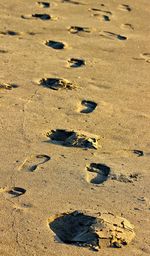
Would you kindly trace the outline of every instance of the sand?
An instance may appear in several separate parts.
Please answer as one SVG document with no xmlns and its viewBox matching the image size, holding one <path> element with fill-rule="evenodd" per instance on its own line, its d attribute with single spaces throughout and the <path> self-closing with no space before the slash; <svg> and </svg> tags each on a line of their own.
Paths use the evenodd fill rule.
<svg viewBox="0 0 150 256">
<path fill-rule="evenodd" d="M 149 220 L 150 210 L 150 181 L 149 177 L 150 155 L 149 129 L 150 117 L 149 71 L 150 67 L 149 29 L 150 5 L 149 1 L 93 0 L 83 0 L 69 1 L 55 0 L 50 2 L 50 6 L 31 0 L 22 1 L 16 0 L 2 0 L 0 4 L 0 36 L 1 40 L 0 49 L 1 64 L 0 75 L 0 120 L 1 136 L 0 145 L 1 149 L 0 160 L 0 256 L 7 256 L 90 256 L 95 255 L 114 256 L 150 256 L 150 224 Z M 121 248 L 101 248 L 97 253 L 87 248 L 59 242 L 50 228 L 48 221 L 52 216 L 59 215 L 74 211 L 82 211 L 89 212 L 94 215 L 99 212 L 106 211 L 127 219 L 134 227 L 135 237 L 130 244 Z M 58 130 L 64 131 L 54 140 L 46 135 Z M 89 139 L 91 144 L 96 143 L 96 147 L 89 147 Z M 67 138 L 74 133 L 73 141 Z"/>
</svg>

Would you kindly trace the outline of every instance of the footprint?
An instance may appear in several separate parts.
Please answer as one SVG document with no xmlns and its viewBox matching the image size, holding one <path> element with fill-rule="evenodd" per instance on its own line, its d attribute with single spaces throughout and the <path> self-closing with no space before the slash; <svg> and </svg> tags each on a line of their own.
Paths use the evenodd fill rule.
<svg viewBox="0 0 150 256">
<path fill-rule="evenodd" d="M 78 1 L 68 0 L 62 0 L 61 2 L 65 3 L 63 2 L 65 2 L 77 5 L 81 4 L 79 5 L 83 5 L 83 3 L 79 3 Z"/>
<path fill-rule="evenodd" d="M 62 42 L 55 41 L 49 40 L 50 41 L 46 41 L 45 45 L 47 45 L 47 46 L 57 50 L 64 49 L 65 48 L 65 44 Z"/>
<path fill-rule="evenodd" d="M 107 15 L 103 15 L 103 20 L 106 21 L 110 21 L 110 17 Z"/>
<path fill-rule="evenodd" d="M 108 15 L 112 15 L 112 12 L 109 11 L 96 8 L 90 8 L 89 11 L 100 12 L 100 13 L 104 13 Z"/>
<path fill-rule="evenodd" d="M 26 189 L 19 187 L 13 187 L 12 189 L 8 191 L 8 193 L 15 197 L 17 197 L 23 195 L 26 191 Z"/>
<path fill-rule="evenodd" d="M 9 51 L 1 49 L 0 48 L 0 53 L 7 53 Z"/>
<path fill-rule="evenodd" d="M 110 39 L 117 39 L 122 41 L 127 40 L 127 37 L 122 35 L 113 33 L 114 32 L 104 31 L 102 35 L 101 33 L 100 36 Z"/>
<path fill-rule="evenodd" d="M 57 214 L 53 216 L 48 219 L 48 224 L 51 230 L 55 233 L 57 240 L 64 243 L 78 246 L 87 247 L 91 250 L 98 251 L 102 248 L 106 248 L 110 247 L 115 248 L 120 248 L 127 245 L 132 241 L 135 236 L 134 227 L 127 219 L 117 216 L 110 212 L 100 212 L 96 214 L 91 214 L 77 210 L 69 213 Z"/>
<path fill-rule="evenodd" d="M 132 152 L 138 156 L 139 157 L 144 156 L 144 152 L 140 150 L 133 150 Z"/>
<path fill-rule="evenodd" d="M 14 88 L 18 88 L 19 87 L 15 84 L 0 84 L 0 89 L 3 89 L 10 90 Z"/>
<path fill-rule="evenodd" d="M 132 10 L 130 6 L 126 4 L 123 4 L 119 5 L 119 7 L 120 11 L 121 10 L 130 12 Z"/>
<path fill-rule="evenodd" d="M 80 113 L 86 113 L 87 114 L 93 112 L 97 106 L 97 103 L 96 103 L 92 101 L 82 100 L 81 105 L 84 106 L 84 109 L 81 110 Z"/>
<path fill-rule="evenodd" d="M 150 53 L 142 53 L 141 56 L 147 63 L 150 63 Z"/>
<path fill-rule="evenodd" d="M 138 58 L 132 58 L 135 60 L 145 60 L 145 62 L 150 63 L 150 53 L 144 53 L 140 54 L 140 57 Z"/>
<path fill-rule="evenodd" d="M 130 30 L 134 30 L 134 26 L 133 25 L 129 23 L 124 23 L 126 24 L 122 24 L 121 27 L 121 28 Z"/>
<path fill-rule="evenodd" d="M 8 186 L 4 186 L 6 187 L 0 187 L 0 193 L 6 193 L 10 194 L 14 197 L 17 197 L 23 195 L 26 191 L 26 189 L 19 187 L 12 187 L 10 190 Z"/>
<path fill-rule="evenodd" d="M 20 35 L 20 33 L 14 31 L 8 30 L 4 32 L 0 32 L 0 34 L 13 36 Z"/>
<path fill-rule="evenodd" d="M 48 20 L 52 19 L 50 15 L 46 14 L 33 14 L 31 15 L 21 15 L 21 18 L 26 19 L 35 19 Z"/>
<path fill-rule="evenodd" d="M 70 33 L 75 34 L 80 32 L 84 32 L 89 33 L 90 31 L 91 30 L 87 27 L 74 26 L 70 26 L 72 27 L 68 27 L 70 28 L 68 29 Z"/>
<path fill-rule="evenodd" d="M 32 155 L 28 158 L 27 158 L 19 168 L 19 170 L 30 172 L 34 172 L 38 167 L 38 166 L 43 164 L 50 160 L 50 157 L 47 155 Z"/>
<path fill-rule="evenodd" d="M 85 133 L 83 134 L 79 132 L 65 130 L 63 129 L 57 129 L 55 130 L 51 130 L 51 131 L 47 133 L 47 137 L 49 137 L 52 143 L 60 145 L 68 146 L 73 147 L 77 147 L 87 149 L 91 148 L 96 149 L 98 148 L 98 136 Z"/>
<path fill-rule="evenodd" d="M 87 181 L 91 183 L 96 185 L 101 184 L 106 181 L 109 177 L 111 171 L 110 167 L 106 166 L 108 165 L 97 163 L 91 163 L 90 166 L 87 167 L 86 178 Z"/>
<path fill-rule="evenodd" d="M 54 90 L 65 89 L 71 90 L 77 87 L 74 85 L 69 81 L 65 79 L 57 78 L 44 78 L 40 80 L 40 85 L 47 88 Z"/>
<path fill-rule="evenodd" d="M 68 63 L 71 65 L 69 66 L 75 68 L 80 67 L 85 65 L 85 61 L 82 59 L 70 58 L 72 59 L 68 60 Z"/>
<path fill-rule="evenodd" d="M 50 7 L 50 3 L 48 2 L 37 2 L 38 5 L 43 8 L 49 8 Z"/>
</svg>

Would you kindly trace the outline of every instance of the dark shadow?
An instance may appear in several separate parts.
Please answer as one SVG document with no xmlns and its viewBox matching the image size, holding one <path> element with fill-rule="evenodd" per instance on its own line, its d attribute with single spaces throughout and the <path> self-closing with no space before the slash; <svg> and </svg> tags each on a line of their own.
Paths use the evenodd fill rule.
<svg viewBox="0 0 150 256">
<path fill-rule="evenodd" d="M 108 165 L 97 163 L 99 164 L 95 163 L 91 163 L 89 167 L 87 167 L 87 171 L 96 173 L 98 175 L 90 181 L 91 183 L 96 184 L 101 184 L 106 181 L 107 181 L 109 175 L 111 171 L 110 167 L 106 166 Z"/>
<path fill-rule="evenodd" d="M 81 103 L 84 107 L 85 105 L 85 109 L 84 109 L 79 112 L 83 113 L 87 113 L 86 114 L 93 112 L 97 106 L 97 103 L 96 103 L 92 101 L 83 100 Z"/>
<path fill-rule="evenodd" d="M 84 65 L 85 65 L 85 61 L 81 59 L 71 58 L 68 62 L 70 63 L 70 67 L 71 67 L 75 68 L 80 67 Z"/>
<path fill-rule="evenodd" d="M 47 46 L 57 50 L 64 49 L 65 45 L 64 43 L 50 40 L 45 43 Z"/>
<path fill-rule="evenodd" d="M 18 187 L 14 187 L 9 191 L 7 192 L 15 197 L 17 197 L 22 195 L 27 191 L 23 188 Z"/>
<path fill-rule="evenodd" d="M 69 244 L 73 244 L 79 246 L 88 246 L 92 249 L 94 250 L 94 247 L 99 247 L 99 238 L 92 227 L 92 225 L 96 224 L 96 218 L 91 216 L 85 215 L 84 214 L 79 212 L 80 211 L 75 211 L 69 214 L 65 214 L 62 216 L 57 218 L 53 221 L 49 223 L 49 225 L 51 229 L 62 242 Z"/>
</svg>

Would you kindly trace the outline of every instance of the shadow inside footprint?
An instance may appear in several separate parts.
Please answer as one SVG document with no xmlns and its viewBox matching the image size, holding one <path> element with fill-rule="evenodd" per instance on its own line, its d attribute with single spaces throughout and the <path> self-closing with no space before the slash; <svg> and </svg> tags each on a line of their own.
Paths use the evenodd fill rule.
<svg viewBox="0 0 150 256">
<path fill-rule="evenodd" d="M 127 40 L 127 37 L 122 35 L 107 31 L 104 31 L 102 35 L 101 33 L 100 36 L 110 39 L 115 39 L 115 38 L 122 41 Z"/>
<path fill-rule="evenodd" d="M 109 175 L 111 171 L 110 167 L 106 166 L 108 165 L 97 163 L 91 163 L 90 166 L 87 167 L 87 181 L 94 184 L 101 184 L 106 181 L 107 181 Z M 90 173 L 94 173 L 94 177 L 92 174 Z"/>
<path fill-rule="evenodd" d="M 126 4 L 123 4 L 119 6 L 119 9 L 122 10 L 130 12 L 132 10 L 130 6 Z"/>
<path fill-rule="evenodd" d="M 89 33 L 90 31 L 88 27 L 72 26 L 67 30 L 71 31 L 69 32 L 75 34 L 79 32 L 84 32 Z"/>
<path fill-rule="evenodd" d="M 68 61 L 70 65 L 70 67 L 71 67 L 75 68 L 80 67 L 85 65 L 85 61 L 82 59 L 71 58 L 69 61 L 68 59 Z"/>
<path fill-rule="evenodd" d="M 4 32 L 0 32 L 0 34 L 14 36 L 19 35 L 19 33 L 14 31 L 8 30 Z"/>
<path fill-rule="evenodd" d="M 24 171 L 33 172 L 37 169 L 38 166 L 43 164 L 50 160 L 50 157 L 47 155 L 31 155 L 31 157 L 27 158 L 24 162 L 19 169 Z"/>
<path fill-rule="evenodd" d="M 132 152 L 138 156 L 139 157 L 144 156 L 144 152 L 140 150 L 133 150 Z"/>
<path fill-rule="evenodd" d="M 77 5 L 82 4 L 82 3 L 77 2 L 79 1 L 67 0 L 62 0 L 63 4 L 65 2 Z"/>
<path fill-rule="evenodd" d="M 51 130 L 51 131 L 47 133 L 47 137 L 49 137 L 54 144 L 62 145 L 70 147 L 77 147 L 86 149 L 90 148 L 97 149 L 98 147 L 98 140 L 97 136 L 93 135 L 82 134 L 78 132 L 65 130 L 63 129 L 57 129 L 55 130 Z"/>
<path fill-rule="evenodd" d="M 86 113 L 87 114 L 93 112 L 97 106 L 97 103 L 96 103 L 92 101 L 83 100 L 81 103 L 85 108 L 80 111 L 80 113 Z"/>
<path fill-rule="evenodd" d="M 56 238 L 59 242 L 63 242 L 67 244 L 74 244 L 72 245 L 87 247 L 93 251 L 97 251 L 102 248 L 109 248 L 107 247 L 116 248 L 120 248 L 127 245 L 132 241 L 135 236 L 134 230 L 134 226 L 126 219 L 122 217 L 117 216 L 110 212 L 99 212 L 96 214 L 90 214 L 85 212 L 77 211 L 77 210 L 69 213 L 57 214 L 53 216 L 48 219 L 48 223 L 51 230 L 56 234 Z"/>
<path fill-rule="evenodd" d="M 15 197 L 17 197 L 22 195 L 27 191 L 23 188 L 17 187 L 13 187 L 12 189 L 7 192 Z"/>
<path fill-rule="evenodd" d="M 14 84 L 0 84 L 0 89 L 3 89 L 10 90 L 14 88 L 18 88 L 18 85 Z"/>
<path fill-rule="evenodd" d="M 44 20 L 50 20 L 51 18 L 51 16 L 47 14 L 33 14 L 31 15 L 21 15 L 21 18 L 26 19 L 33 19 L 34 18 Z"/>
<path fill-rule="evenodd" d="M 61 50 L 59 49 L 64 49 L 65 45 L 64 43 L 56 41 L 49 40 L 48 42 L 47 40 L 45 44 L 49 47 L 53 48 L 54 49 Z"/>
<path fill-rule="evenodd" d="M 128 38 L 126 37 L 121 35 L 117 35 L 117 39 L 122 40 L 126 40 Z"/>
<path fill-rule="evenodd" d="M 37 4 L 41 7 L 45 8 L 49 8 L 50 7 L 50 3 L 48 2 L 37 2 Z"/>
<path fill-rule="evenodd" d="M 51 222 L 50 221 L 49 225 L 51 229 L 57 236 L 62 242 L 69 244 L 74 244 L 78 246 L 85 246 L 89 247 L 94 250 L 97 247 L 99 247 L 99 241 L 98 236 L 94 230 L 91 226 L 96 223 L 96 218 L 91 216 L 85 215 L 79 211 L 75 211 L 69 214 L 65 214 L 57 218 Z"/>
<path fill-rule="evenodd" d="M 76 87 L 72 84 L 72 83 L 65 79 L 55 78 L 47 78 L 45 79 L 41 79 L 40 81 L 40 85 L 44 86 L 45 87 L 53 90 L 66 89 L 70 90 Z"/>
<path fill-rule="evenodd" d="M 109 16 L 105 15 L 103 15 L 103 20 L 106 21 L 110 21 L 110 20 Z"/>
</svg>

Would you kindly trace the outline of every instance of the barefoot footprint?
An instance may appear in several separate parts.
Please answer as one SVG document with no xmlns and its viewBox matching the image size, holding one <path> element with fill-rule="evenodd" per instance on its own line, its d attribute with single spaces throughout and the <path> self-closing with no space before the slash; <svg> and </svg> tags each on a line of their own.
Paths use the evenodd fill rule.
<svg viewBox="0 0 150 256">
<path fill-rule="evenodd" d="M 20 33 L 10 30 L 8 30 L 4 32 L 2 31 L 1 30 L 0 34 L 5 35 L 13 36 L 20 35 Z"/>
<path fill-rule="evenodd" d="M 0 84 L 0 89 L 10 90 L 14 88 L 18 88 L 19 87 L 15 84 L 7 84 L 3 83 L 5 84 Z"/>
<path fill-rule="evenodd" d="M 75 68 L 80 67 L 85 65 L 85 61 L 82 59 L 72 58 L 68 60 L 68 62 L 70 66 L 71 67 Z"/>
<path fill-rule="evenodd" d="M 121 10 L 130 12 L 132 10 L 130 6 L 126 4 L 123 4 L 119 5 L 119 7 L 120 11 Z"/>
<path fill-rule="evenodd" d="M 75 34 L 80 32 L 84 32 L 89 33 L 90 31 L 91 30 L 87 27 L 74 26 L 70 26 L 72 27 L 68 27 L 70 28 L 68 29 L 70 33 Z"/>
<path fill-rule="evenodd" d="M 43 8 L 49 8 L 50 7 L 50 3 L 48 2 L 39 2 L 41 1 L 37 2 L 38 5 Z"/>
<path fill-rule="evenodd" d="M 51 40 L 47 41 L 46 41 L 45 45 L 54 49 L 59 50 L 64 49 L 65 48 L 65 44 L 62 42 L 55 41 Z"/>
<path fill-rule="evenodd" d="M 87 114 L 93 112 L 97 106 L 97 105 L 98 104 L 93 101 L 86 100 L 82 100 L 81 104 L 84 108 L 79 112 L 82 113 L 86 113 Z"/>
<path fill-rule="evenodd" d="M 110 167 L 107 166 L 107 165 L 99 163 L 91 163 L 90 165 L 86 167 L 87 171 L 86 174 L 86 178 L 87 182 L 91 183 L 96 185 L 101 184 L 106 181 L 107 181 L 107 180 L 109 176 L 111 171 Z"/>
<path fill-rule="evenodd" d="M 13 197 L 17 197 L 22 195 L 26 193 L 26 189 L 19 187 L 12 187 L 11 189 L 7 186 L 3 187 L 0 187 L 0 193 L 7 193 L 13 196 Z"/>
<path fill-rule="evenodd" d="M 43 155 L 43 154 L 41 155 L 32 155 L 24 161 L 22 165 L 19 168 L 19 170 L 29 172 L 34 172 L 38 167 L 39 166 L 45 163 L 50 160 L 50 157 L 47 155 Z"/>
<path fill-rule="evenodd" d="M 19 187 L 13 187 L 12 189 L 7 192 L 13 196 L 13 197 L 17 197 L 23 195 L 26 191 L 26 189 Z"/>
<path fill-rule="evenodd" d="M 105 38 L 112 39 L 117 39 L 122 41 L 127 40 L 127 37 L 123 35 L 118 34 L 111 32 L 107 31 L 103 31 L 102 34 L 99 35 Z"/>
<path fill-rule="evenodd" d="M 63 4 L 64 2 L 73 4 L 78 5 L 83 5 L 83 3 L 79 3 L 78 1 L 70 0 L 62 0 Z"/>
<path fill-rule="evenodd" d="M 91 134 L 83 133 L 77 131 L 71 130 L 73 131 L 61 129 L 55 129 L 57 130 L 52 130 L 49 132 L 47 132 L 47 137 L 49 137 L 50 141 L 55 144 L 61 145 L 69 147 L 75 147 L 87 149 L 97 149 L 99 145 L 98 144 L 99 137 L 95 135 Z"/>
<path fill-rule="evenodd" d="M 37 19 L 46 20 L 50 20 L 51 18 L 52 17 L 48 14 L 34 14 L 30 15 L 21 15 L 21 18 L 26 19 Z"/>
<path fill-rule="evenodd" d="M 77 87 L 69 81 L 65 79 L 59 78 L 44 78 L 40 80 L 39 83 L 41 86 L 54 90 L 64 89 L 71 90 Z"/>
</svg>

